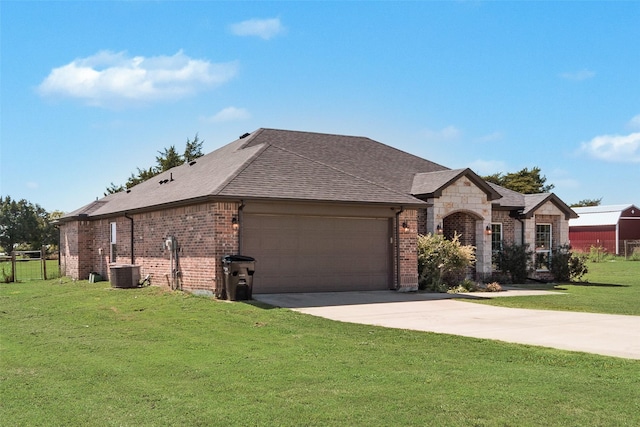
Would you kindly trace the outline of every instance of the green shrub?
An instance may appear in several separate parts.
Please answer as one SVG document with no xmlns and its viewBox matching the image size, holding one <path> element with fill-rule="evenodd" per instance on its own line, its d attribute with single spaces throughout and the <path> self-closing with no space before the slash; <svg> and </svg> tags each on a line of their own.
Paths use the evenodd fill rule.
<svg viewBox="0 0 640 427">
<path fill-rule="evenodd" d="M 603 262 L 615 259 L 615 255 L 609 253 L 603 246 L 599 245 L 598 246 L 592 245 L 590 249 L 588 257 L 589 261 L 596 263 L 599 262 Z"/>
<path fill-rule="evenodd" d="M 523 245 L 511 244 L 504 244 L 502 250 L 495 255 L 495 262 L 499 270 L 508 274 L 511 281 L 511 283 L 524 283 L 526 280 L 528 275 L 533 269 L 533 251 L 528 249 L 528 244 Z"/>
<path fill-rule="evenodd" d="M 459 285 L 467 291 L 470 292 L 474 292 L 478 290 L 478 286 L 476 282 L 470 279 L 466 278 Z"/>
<path fill-rule="evenodd" d="M 587 254 L 573 252 L 569 260 L 569 265 L 570 281 L 582 281 L 583 276 L 588 273 L 588 268 L 586 264 L 587 260 Z"/>
<path fill-rule="evenodd" d="M 553 254 L 551 262 L 550 270 L 553 275 L 555 280 L 560 281 L 579 281 L 588 271 L 586 264 L 587 255 L 570 252 L 570 245 L 562 245 L 553 250 Z"/>
<path fill-rule="evenodd" d="M 468 268 L 474 265 L 475 259 L 475 247 L 468 245 L 461 245 L 457 233 L 451 241 L 446 239 L 441 235 L 427 234 L 418 236 L 418 268 L 420 289 L 424 289 L 439 292 L 444 292 L 449 288 L 454 287 L 464 280 Z"/>
</svg>

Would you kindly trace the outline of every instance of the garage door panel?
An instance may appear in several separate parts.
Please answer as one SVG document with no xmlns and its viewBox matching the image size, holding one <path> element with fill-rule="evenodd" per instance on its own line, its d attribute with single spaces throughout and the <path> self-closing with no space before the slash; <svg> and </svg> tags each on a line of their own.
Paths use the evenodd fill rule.
<svg viewBox="0 0 640 427">
<path fill-rule="evenodd" d="M 389 219 L 297 216 L 246 214 L 243 220 L 243 253 L 255 257 L 257 261 L 254 279 L 254 293 L 389 289 L 390 264 Z"/>
</svg>

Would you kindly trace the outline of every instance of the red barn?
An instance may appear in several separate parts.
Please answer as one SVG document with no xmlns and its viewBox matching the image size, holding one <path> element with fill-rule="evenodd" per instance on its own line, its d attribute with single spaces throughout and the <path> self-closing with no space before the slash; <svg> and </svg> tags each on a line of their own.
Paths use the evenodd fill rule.
<svg viewBox="0 0 640 427">
<path fill-rule="evenodd" d="M 625 256 L 627 251 L 631 251 L 640 245 L 640 210 L 636 205 L 617 205 L 586 207 L 572 208 L 580 217 L 569 220 L 569 237 L 572 248 L 578 251 L 589 252 L 591 246 L 602 247 L 609 253 Z"/>
</svg>

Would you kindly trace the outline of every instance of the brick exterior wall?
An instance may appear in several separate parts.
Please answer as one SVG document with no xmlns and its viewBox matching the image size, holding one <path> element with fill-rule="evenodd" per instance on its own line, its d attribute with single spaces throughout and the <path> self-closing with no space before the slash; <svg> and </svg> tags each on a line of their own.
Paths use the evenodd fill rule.
<svg viewBox="0 0 640 427">
<path fill-rule="evenodd" d="M 93 228 L 90 221 L 77 221 L 60 225 L 60 248 L 61 258 L 60 262 L 61 268 L 61 274 L 75 278 L 87 278 L 92 269 L 93 245 L 92 247 L 93 235 Z"/>
<path fill-rule="evenodd" d="M 511 217 L 509 211 L 493 210 L 491 223 L 497 223 L 502 224 L 502 243 L 511 245 L 516 244 L 521 244 L 522 239 L 521 234 L 522 226 L 519 221 Z"/>
<path fill-rule="evenodd" d="M 239 253 L 239 230 L 232 229 L 232 218 L 239 218 L 239 204 L 234 202 L 211 202 L 128 215 L 133 219 L 134 264 L 140 267 L 141 277 L 150 276 L 152 285 L 169 286 L 171 277 L 170 253 L 164 243 L 172 235 L 178 243 L 178 266 L 180 283 L 183 290 L 199 293 L 214 294 L 221 284 L 220 259 L 225 255 Z M 74 221 L 61 225 L 61 262 L 65 275 L 78 279 L 87 279 L 90 272 L 96 272 L 109 281 L 110 267 L 116 265 L 131 264 L 131 220 L 121 215 L 116 217 L 89 221 Z M 399 255 L 393 259 L 393 283 L 401 291 L 418 290 L 417 256 L 418 210 L 405 210 L 399 217 L 400 224 L 407 222 L 409 231 L 399 230 Z M 112 222 L 116 222 L 116 256 L 114 264 L 110 262 L 110 227 Z M 399 261 L 400 279 L 398 284 L 397 266 Z"/>
<path fill-rule="evenodd" d="M 530 250 L 535 251 L 535 232 L 537 224 L 551 224 L 552 236 L 552 246 L 554 249 L 561 245 L 568 244 L 569 240 L 568 235 L 568 221 L 565 217 L 565 215 L 556 205 L 551 202 L 547 202 L 538 208 L 532 217 L 524 220 L 524 243 L 528 244 Z M 522 244 L 522 226 L 518 220 L 510 217 L 508 211 L 494 211 L 492 214 L 492 223 L 502 223 L 503 242 L 507 244 Z M 553 278 L 549 271 L 534 271 L 533 277 L 544 280 L 552 280 Z"/>
<path fill-rule="evenodd" d="M 443 223 L 443 234 L 448 239 L 453 239 L 456 234 L 459 235 L 460 243 L 464 245 L 469 245 L 476 246 L 476 218 L 464 212 L 456 212 L 444 218 Z"/>
<path fill-rule="evenodd" d="M 427 209 L 419 209 L 417 212 L 417 230 L 418 234 L 422 235 L 426 235 L 429 231 L 428 230 L 428 213 Z"/>
<path fill-rule="evenodd" d="M 398 283 L 397 262 L 394 262 L 394 284 L 399 291 L 414 291 L 418 289 L 418 268 L 417 247 L 418 225 L 418 210 L 406 210 L 399 215 L 399 222 L 400 226 L 406 222 L 408 230 L 400 228 L 399 233 L 399 243 L 398 241 L 399 252 L 398 256 L 400 268 L 400 283 Z"/>
<path fill-rule="evenodd" d="M 152 212 L 130 215 L 133 220 L 134 264 L 140 266 L 141 278 L 150 275 L 152 285 L 169 286 L 171 277 L 170 252 L 163 242 L 172 235 L 178 243 L 177 268 L 179 272 L 179 283 L 184 291 L 213 293 L 219 280 L 220 258 L 225 255 L 238 253 L 238 231 L 232 230 L 231 219 L 238 216 L 238 203 L 216 202 L 164 209 Z M 85 279 L 92 272 L 97 272 L 108 280 L 110 275 L 110 267 L 114 265 L 131 264 L 131 220 L 122 215 L 114 218 L 66 223 L 61 226 L 61 249 L 64 274 L 74 278 Z M 116 258 L 114 263 L 110 263 L 110 226 L 111 222 L 116 222 Z"/>
</svg>

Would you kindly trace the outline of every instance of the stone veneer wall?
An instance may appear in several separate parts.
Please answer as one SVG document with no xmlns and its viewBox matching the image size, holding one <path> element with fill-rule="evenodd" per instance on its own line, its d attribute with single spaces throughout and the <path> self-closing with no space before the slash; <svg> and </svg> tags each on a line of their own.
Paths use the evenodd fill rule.
<svg viewBox="0 0 640 427">
<path fill-rule="evenodd" d="M 547 202 L 536 210 L 533 218 L 529 219 L 525 221 L 525 242 L 530 244 L 530 248 L 534 249 L 535 241 L 535 234 L 536 224 L 548 223 L 552 224 L 552 232 L 553 246 L 555 247 L 569 243 L 568 222 L 565 218 L 565 214 L 554 204 L 551 202 Z"/>
<path fill-rule="evenodd" d="M 491 238 L 483 231 L 491 224 L 492 212 L 492 206 L 485 193 L 470 180 L 464 175 L 444 189 L 440 197 L 429 199 L 428 202 L 433 203 L 433 207 L 427 208 L 426 225 L 426 232 L 434 233 L 438 225 L 443 225 L 444 218 L 452 214 L 459 212 L 479 218 L 475 221 L 476 272 L 482 274 L 491 272 Z"/>
</svg>

